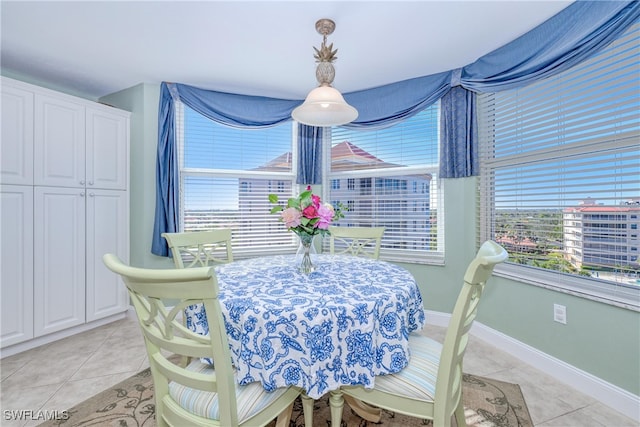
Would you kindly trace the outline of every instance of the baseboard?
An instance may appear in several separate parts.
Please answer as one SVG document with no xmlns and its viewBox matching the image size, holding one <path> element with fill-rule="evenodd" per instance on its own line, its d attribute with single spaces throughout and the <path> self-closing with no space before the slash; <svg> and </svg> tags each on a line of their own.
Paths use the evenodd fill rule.
<svg viewBox="0 0 640 427">
<path fill-rule="evenodd" d="M 470 332 L 473 336 L 488 342 L 509 354 L 538 369 L 552 376 L 560 381 L 605 404 L 633 420 L 640 421 L 640 397 L 565 362 L 480 323 L 475 321 Z M 426 310 L 427 324 L 446 327 L 449 322 L 450 314 Z"/>
</svg>

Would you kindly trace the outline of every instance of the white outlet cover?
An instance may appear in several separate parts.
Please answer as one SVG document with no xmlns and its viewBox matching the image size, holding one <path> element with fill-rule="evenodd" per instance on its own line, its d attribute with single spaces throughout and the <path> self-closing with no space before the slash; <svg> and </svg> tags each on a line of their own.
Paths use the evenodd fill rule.
<svg viewBox="0 0 640 427">
<path fill-rule="evenodd" d="M 565 306 L 558 304 L 554 304 L 554 321 L 564 324 L 566 324 L 567 320 L 566 311 L 566 306 Z"/>
</svg>

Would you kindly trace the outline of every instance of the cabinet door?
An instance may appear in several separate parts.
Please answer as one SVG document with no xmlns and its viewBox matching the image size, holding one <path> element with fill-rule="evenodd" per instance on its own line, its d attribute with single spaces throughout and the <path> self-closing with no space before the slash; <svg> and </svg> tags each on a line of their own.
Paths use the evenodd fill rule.
<svg viewBox="0 0 640 427">
<path fill-rule="evenodd" d="M 86 242 L 87 246 L 86 297 L 86 318 L 88 322 L 125 311 L 128 307 L 128 294 L 125 286 L 120 277 L 106 268 L 102 260 L 103 254 L 114 253 L 124 261 L 128 261 L 129 248 L 128 201 L 128 193 L 123 191 L 87 189 L 87 231 Z"/>
<path fill-rule="evenodd" d="M 34 202 L 34 333 L 36 337 L 84 323 L 85 319 L 85 195 L 83 189 L 44 187 L 35 187 Z"/>
<path fill-rule="evenodd" d="M 82 104 L 42 94 L 36 94 L 35 100 L 34 151 L 34 181 L 35 185 L 70 187 L 83 187 L 85 183 L 85 110 Z"/>
<path fill-rule="evenodd" d="M 86 114 L 86 176 L 87 188 L 96 188 L 125 190 L 127 187 L 129 119 L 121 113 L 87 107 Z"/>
<path fill-rule="evenodd" d="M 33 338 L 33 187 L 23 186 L 4 185 L 0 186 L 1 196 L 0 214 L 1 224 L 0 238 L 1 242 L 0 253 L 0 347 L 6 347 Z"/>
<path fill-rule="evenodd" d="M 1 163 L 0 170 L 0 182 L 8 184 L 33 185 L 33 149 L 34 139 L 33 122 L 34 92 L 11 86 L 6 80 L 2 79 L 1 118 L 0 159 Z"/>
</svg>

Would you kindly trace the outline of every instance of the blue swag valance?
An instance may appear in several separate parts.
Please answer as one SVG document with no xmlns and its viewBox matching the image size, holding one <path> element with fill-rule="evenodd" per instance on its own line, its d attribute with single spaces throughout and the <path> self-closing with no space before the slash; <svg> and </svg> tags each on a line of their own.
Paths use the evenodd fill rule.
<svg viewBox="0 0 640 427">
<path fill-rule="evenodd" d="M 432 75 L 415 78 L 378 87 L 344 94 L 344 98 L 359 111 L 358 119 L 344 127 L 354 129 L 387 127 L 412 116 L 442 98 L 443 104 L 441 115 L 441 162 L 440 178 L 451 178 L 477 175 L 477 152 L 476 119 L 473 106 L 476 92 L 494 92 L 523 86 L 559 73 L 589 58 L 618 37 L 640 18 L 640 1 L 576 1 L 542 24 L 515 40 L 462 68 Z M 156 208 L 152 247 L 152 253 L 168 257 L 168 249 L 161 233 L 178 231 L 179 217 L 179 168 L 175 146 L 174 101 L 178 100 L 208 118 L 224 125 L 240 128 L 262 128 L 277 125 L 291 120 L 291 111 L 303 101 L 243 95 L 204 90 L 182 84 L 162 83 L 160 95 L 157 170 Z M 297 178 L 299 184 L 319 183 L 322 140 L 322 129 L 299 125 L 300 171 Z"/>
</svg>

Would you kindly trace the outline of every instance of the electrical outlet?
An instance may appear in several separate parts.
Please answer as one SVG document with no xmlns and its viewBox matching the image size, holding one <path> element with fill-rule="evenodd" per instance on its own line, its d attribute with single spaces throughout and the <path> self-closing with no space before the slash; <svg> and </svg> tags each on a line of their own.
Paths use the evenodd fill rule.
<svg viewBox="0 0 640 427">
<path fill-rule="evenodd" d="M 567 322 L 566 306 L 558 304 L 554 304 L 554 321 L 564 324 L 568 323 Z"/>
</svg>

